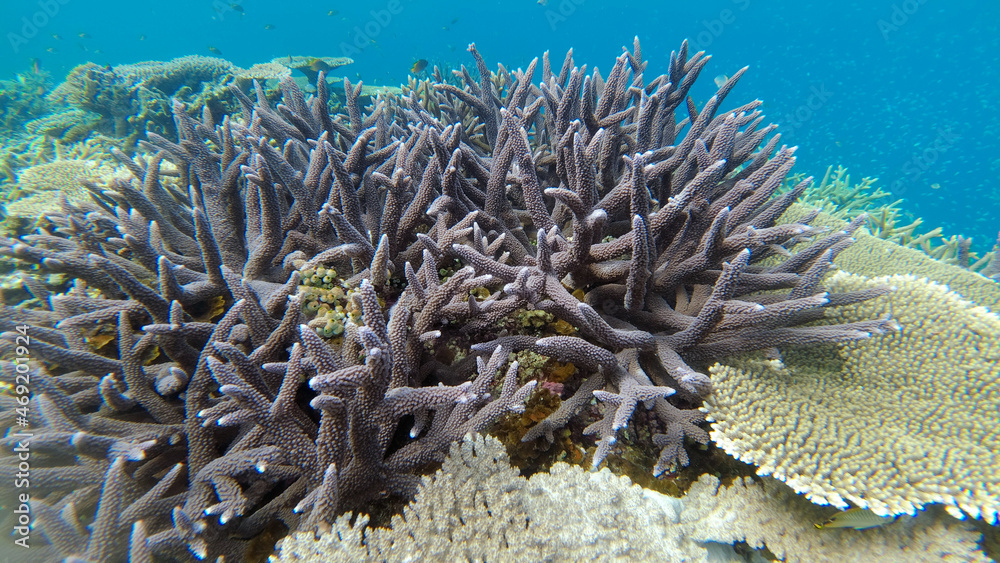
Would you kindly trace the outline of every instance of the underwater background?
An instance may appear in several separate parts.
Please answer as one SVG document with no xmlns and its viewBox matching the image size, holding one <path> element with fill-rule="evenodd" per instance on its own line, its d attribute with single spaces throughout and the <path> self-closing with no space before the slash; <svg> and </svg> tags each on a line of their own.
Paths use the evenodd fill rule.
<svg viewBox="0 0 1000 563">
<path fill-rule="evenodd" d="M 0 77 L 11 79 L 35 60 L 57 80 L 83 61 L 114 65 L 192 55 L 220 56 L 244 67 L 284 55 L 349 56 L 356 62 L 339 73 L 375 85 L 401 85 L 416 60 L 453 67 L 470 63 L 465 47 L 473 41 L 488 60 L 499 60 L 508 68 L 522 67 L 548 49 L 555 60 L 573 47 L 576 60 L 609 71 L 613 54 L 639 36 L 652 73 L 662 72 L 679 40 L 688 38 L 693 51 L 704 50 L 713 57 L 705 74 L 728 75 L 749 64 L 737 92 L 762 98 L 767 119 L 779 124 L 784 143 L 799 145 L 797 171 L 821 178 L 828 165 L 842 165 L 857 177 L 878 177 L 880 188 L 904 200 L 903 210 L 950 235 L 970 237 L 980 254 L 992 248 L 1000 223 L 1000 111 L 1000 3 L 987 1 L 885 0 L 866 2 L 724 0 L 689 2 L 550 0 L 544 5 L 531 0 L 474 2 L 398 0 L 388 13 L 388 2 L 298 1 L 293 7 L 261 0 L 135 3 L 111 1 L 58 0 L 58 10 L 33 35 L 23 26 L 42 9 L 37 2 L 5 1 L 0 6 L 5 56 L 0 57 Z M 715 91 L 711 82 L 703 79 L 692 91 L 699 104 Z"/>
<path fill-rule="evenodd" d="M 0 492 L 0 532 L 16 540 L 0 544 L 0 561 L 187 561 L 532 560 L 837 561 L 996 561 L 1000 548 L 1000 88 L 1000 2 L 926 0 L 847 2 L 517 0 L 504 2 L 207 0 L 145 4 L 75 0 L 2 1 L 0 14 L 0 430 L 0 483 L 18 482 L 20 431 L 31 431 L 31 500 Z"/>
</svg>

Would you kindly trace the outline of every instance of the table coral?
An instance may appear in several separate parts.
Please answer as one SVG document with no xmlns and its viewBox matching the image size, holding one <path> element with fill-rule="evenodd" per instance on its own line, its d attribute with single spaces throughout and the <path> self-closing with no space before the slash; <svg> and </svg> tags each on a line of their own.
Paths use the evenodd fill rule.
<svg viewBox="0 0 1000 563">
<path fill-rule="evenodd" d="M 891 310 L 902 330 L 869 340 L 849 344 L 837 350 L 820 348 L 788 351 L 783 361 L 749 361 L 729 366 L 718 364 L 711 370 L 715 393 L 703 408 L 713 422 L 712 439 L 737 458 L 759 465 L 759 473 L 774 475 L 816 502 L 846 508 L 849 502 L 882 515 L 911 514 L 930 503 L 943 503 L 958 517 L 963 512 L 996 524 L 1000 510 L 1000 467 L 996 453 L 1000 448 L 1000 318 L 981 307 L 974 306 L 942 285 L 903 274 L 870 280 L 839 272 L 827 284 L 832 291 L 856 290 L 887 283 L 896 289 L 889 295 L 832 311 L 828 321 L 842 322 L 878 317 Z"/>
</svg>

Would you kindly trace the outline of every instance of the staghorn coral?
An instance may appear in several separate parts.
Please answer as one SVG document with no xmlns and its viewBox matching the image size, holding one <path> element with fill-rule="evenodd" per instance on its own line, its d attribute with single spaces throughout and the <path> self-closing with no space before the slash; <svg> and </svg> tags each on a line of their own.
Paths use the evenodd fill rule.
<svg viewBox="0 0 1000 563">
<path fill-rule="evenodd" d="M 1000 470 L 995 453 L 1000 447 L 995 429 L 1000 425 L 1000 318 L 981 307 L 977 307 L 938 284 L 903 274 L 870 280 L 838 272 L 827 284 L 832 291 L 855 291 L 888 283 L 897 289 L 892 294 L 836 310 L 827 321 L 845 322 L 876 318 L 890 309 L 904 328 L 898 333 L 845 346 L 834 352 L 820 348 L 787 352 L 783 361 L 749 362 L 711 368 L 715 393 L 703 408 L 713 422 L 712 439 L 730 454 L 759 466 L 759 472 L 776 476 L 815 502 L 847 508 L 847 501 L 882 515 L 913 513 L 929 503 L 944 503 L 950 512 L 960 517 L 962 512 L 995 524 L 1000 513 Z"/>
<path fill-rule="evenodd" d="M 309 533 L 298 533 L 282 540 L 276 562 L 402 561 L 423 560 L 577 561 L 589 560 L 744 561 L 734 550 L 722 544 L 747 543 L 751 549 L 767 550 L 788 562 L 908 561 L 913 562 L 961 561 L 986 563 L 989 559 L 976 546 L 979 533 L 937 511 L 862 532 L 840 529 L 817 530 L 812 524 L 826 520 L 834 510 L 813 505 L 773 479 L 740 479 L 726 487 L 711 475 L 702 476 L 681 500 L 643 489 L 605 469 L 591 474 L 563 463 L 526 480 L 510 467 L 504 446 L 492 438 L 469 437 L 454 446 L 441 469 L 423 481 L 414 501 L 386 528 L 368 527 L 368 516 L 346 514 L 336 521 L 334 531 L 317 540 Z"/>
<path fill-rule="evenodd" d="M 612 452 L 617 437 L 642 429 L 661 452 L 656 473 L 687 460 L 685 440 L 707 441 L 700 411 L 690 408 L 711 390 L 708 377 L 696 370 L 728 354 L 777 346 L 862 340 L 892 324 L 885 319 L 807 327 L 831 307 L 871 299 L 886 289 L 830 294 L 818 284 L 860 221 L 839 232 L 819 233 L 806 218 L 795 224 L 774 224 L 806 185 L 772 198 L 795 160 L 759 113 L 757 101 L 720 113 L 742 70 L 700 109 L 686 94 L 709 58 L 682 45 L 665 76 L 647 77 L 638 41 L 614 62 L 607 78 L 575 66 L 570 53 L 557 73 L 543 56 L 540 87 L 533 84 L 538 60 L 525 70 L 492 72 L 472 45 L 480 81 L 461 68 L 461 85 L 436 81 L 424 97 L 378 95 L 368 110 L 360 105 L 364 87 L 343 80 L 344 113 L 330 115 L 330 90 L 322 72 L 314 95 L 308 97 L 289 76 L 280 81 L 281 103 L 273 106 L 259 81 L 250 95 L 231 86 L 243 118 L 202 109 L 198 118 L 178 99 L 171 106 L 177 141 L 151 131 L 140 145 L 150 157 L 111 152 L 132 178 L 117 177 L 96 188 L 93 202 L 65 205 L 46 228 L 18 239 L 0 238 L 0 254 L 39 275 L 62 274 L 76 281 L 60 296 L 34 276 L 24 282 L 45 309 L 0 308 L 1 330 L 27 321 L 36 329 L 33 352 L 41 362 L 32 409 L 40 455 L 37 510 L 52 517 L 39 524 L 50 543 L 37 556 L 111 560 L 131 558 L 243 558 L 259 536 L 279 528 L 325 531 L 342 511 L 413 493 L 418 474 L 441 460 L 450 443 L 467 432 L 485 430 L 507 413 L 522 411 L 535 382 L 518 382 L 517 363 L 501 371 L 511 352 L 529 351 L 574 368 L 564 383 L 573 392 L 524 438 L 549 438 L 577 414 L 599 438 L 595 463 Z M 303 304 L 312 295 L 300 274 L 321 268 L 337 271 L 362 319 L 345 316 L 342 337 L 325 341 L 304 323 Z M 544 337 L 506 333 L 503 326 L 520 310 L 544 311 L 563 332 Z M 585 407 L 597 398 L 605 412 L 596 422 Z M 806 248 L 787 260 L 772 260 L 797 243 Z M 0 351 L 9 351 L 16 341 L 8 331 L 0 339 Z M 90 69 L 117 88 L 122 77 Z M 632 425 L 634 410 L 647 407 L 646 417 Z"/>
</svg>

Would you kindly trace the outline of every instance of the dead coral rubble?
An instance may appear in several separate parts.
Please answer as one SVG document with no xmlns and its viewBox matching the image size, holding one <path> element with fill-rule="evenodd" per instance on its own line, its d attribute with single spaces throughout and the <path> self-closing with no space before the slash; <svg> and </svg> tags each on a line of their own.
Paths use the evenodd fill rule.
<svg viewBox="0 0 1000 563">
<path fill-rule="evenodd" d="M 598 464 L 641 404 L 649 409 L 652 438 L 662 452 L 657 472 L 685 459 L 684 438 L 707 441 L 700 411 L 685 408 L 710 392 L 710 379 L 694 368 L 729 354 L 784 345 L 852 341 L 886 328 L 888 320 L 806 327 L 829 307 L 872 298 L 885 288 L 830 295 L 820 284 L 834 257 L 850 244 L 853 229 L 822 233 L 801 222 L 774 225 L 806 185 L 772 199 L 795 158 L 763 122 L 759 100 L 718 113 L 743 71 L 738 72 L 700 109 L 687 93 L 709 58 L 683 47 L 671 57 L 668 74 L 648 79 L 638 42 L 618 58 L 607 77 L 574 66 L 571 52 L 554 73 L 547 56 L 525 69 L 493 75 L 473 45 L 479 80 L 463 67 L 460 87 L 441 81 L 406 98 L 379 96 L 368 111 L 358 105 L 361 88 L 345 80 L 346 115 L 330 115 L 325 79 L 309 98 L 288 78 L 281 81 L 282 103 L 272 107 L 257 84 L 255 100 L 234 88 L 243 115 L 196 120 L 175 102 L 176 141 L 150 132 L 146 158 L 115 154 L 136 178 L 112 181 L 92 202 L 54 215 L 55 230 L 0 241 L 0 254 L 44 272 L 64 273 L 78 282 L 62 295 L 30 276 L 24 282 L 50 310 L 0 309 L 1 330 L 31 323 L 34 356 L 45 365 L 33 371 L 31 414 L 37 465 L 33 505 L 49 545 L 32 556 L 103 561 L 159 557 L 240 560 L 254 537 L 282 522 L 289 528 L 328 529 L 337 513 L 386 495 L 411 495 L 418 474 L 466 432 L 483 429 L 506 412 L 520 410 L 534 383 L 517 386 L 517 365 L 502 371 L 509 353 L 526 350 L 575 364 L 574 393 L 525 438 L 550 437 L 596 396 L 607 415 L 587 429 L 600 437 Z M 322 267 L 342 273 L 361 322 L 348 315 L 337 338 L 326 341 L 307 328 L 299 287 L 303 273 Z M 577 336 L 534 337 L 502 333 L 495 323 L 522 308 L 542 310 L 578 329 Z M 434 348 L 453 336 L 472 340 L 467 357 L 449 364 L 436 359 Z M 164 159 L 176 166 L 182 191 L 159 179 Z M 801 248 L 792 259 L 778 260 L 793 243 Z M 0 345 L 10 350 L 17 342 L 5 332 Z M 4 362 L 4 379 L 13 382 L 13 364 Z M 16 469 L 4 461 L 0 475 Z"/>
</svg>

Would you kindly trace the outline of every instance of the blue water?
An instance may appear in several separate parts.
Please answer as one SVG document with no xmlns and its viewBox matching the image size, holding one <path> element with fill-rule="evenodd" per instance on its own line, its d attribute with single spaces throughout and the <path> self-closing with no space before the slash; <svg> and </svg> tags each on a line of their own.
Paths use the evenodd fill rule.
<svg viewBox="0 0 1000 563">
<path fill-rule="evenodd" d="M 798 170 L 821 176 L 828 164 L 846 165 L 856 177 L 877 176 L 885 188 L 906 199 L 905 209 L 950 233 L 973 236 L 980 251 L 993 245 L 1000 220 L 1000 3 L 968 0 L 876 0 L 864 2 L 828 2 L 725 0 L 699 2 L 550 0 L 545 7 L 532 0 L 475 2 L 399 0 L 358 3 L 301 1 L 291 4 L 242 0 L 243 15 L 220 0 L 133 3 L 119 1 L 49 0 L 49 4 L 6 0 L 0 6 L 1 78 L 26 70 L 32 57 L 57 77 L 83 61 L 115 64 L 196 54 L 210 55 L 210 45 L 242 67 L 286 54 L 350 56 L 357 61 L 343 73 L 376 84 L 399 84 L 415 60 L 423 58 L 434 64 L 471 64 L 465 48 L 473 40 L 489 63 L 517 68 L 549 49 L 556 67 L 567 49 L 573 47 L 577 64 L 597 65 L 606 74 L 621 47 L 639 35 L 651 73 L 664 71 L 669 53 L 685 38 L 715 56 L 694 94 L 702 99 L 710 95 L 713 76 L 751 67 L 734 96 L 738 101 L 761 98 L 770 119 L 780 124 L 787 143 L 800 146 Z M 25 27 L 33 18 L 39 29 Z"/>
</svg>

